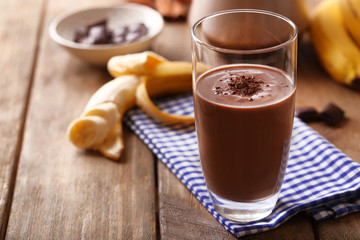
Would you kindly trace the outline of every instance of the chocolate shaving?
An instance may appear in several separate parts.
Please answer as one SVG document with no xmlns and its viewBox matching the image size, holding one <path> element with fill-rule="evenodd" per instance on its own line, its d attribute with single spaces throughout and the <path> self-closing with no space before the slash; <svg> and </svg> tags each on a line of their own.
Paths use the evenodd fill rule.
<svg viewBox="0 0 360 240">
<path fill-rule="evenodd" d="M 219 86 L 215 87 L 214 92 L 215 90 L 215 94 L 223 94 L 227 93 L 231 95 L 236 95 L 250 97 L 262 90 L 264 82 L 260 80 L 258 80 L 253 76 L 247 76 L 239 74 L 235 74 L 230 72 L 228 72 L 228 76 L 224 77 L 227 79 L 219 79 L 219 81 L 226 80 L 228 81 L 226 89 Z M 251 101 L 254 99 L 250 98 L 248 99 Z"/>
</svg>

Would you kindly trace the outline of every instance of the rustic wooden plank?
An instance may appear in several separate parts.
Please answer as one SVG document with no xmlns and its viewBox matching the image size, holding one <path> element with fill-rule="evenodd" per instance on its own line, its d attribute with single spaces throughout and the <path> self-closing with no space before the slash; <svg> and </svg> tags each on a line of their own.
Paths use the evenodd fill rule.
<svg viewBox="0 0 360 240">
<path fill-rule="evenodd" d="M 186 23 L 181 21 L 179 22 L 166 22 L 163 30 L 159 36 L 154 42 L 152 46 L 152 50 L 172 61 L 187 61 L 191 62 L 191 33 L 190 26 Z"/>
<path fill-rule="evenodd" d="M 41 40 L 39 60 L 37 66 L 29 107 L 18 171 L 12 207 L 6 237 L 8 239 L 154 239 L 156 234 L 155 193 L 154 163 L 152 154 L 134 134 L 125 129 L 125 140 L 126 148 L 122 160 L 118 163 L 106 159 L 95 152 L 78 150 L 70 144 L 65 135 L 67 127 L 71 120 L 80 114 L 91 94 L 111 78 L 106 70 L 92 67 L 74 58 L 50 40 L 47 31 L 50 20 L 60 12 L 78 7 L 72 0 L 60 1 L 53 0 L 48 3 L 46 17 Z M 80 2 L 81 6 L 98 3 L 94 0 Z M 115 1 L 103 1 L 103 3 L 115 3 Z"/>
<path fill-rule="evenodd" d="M 1 230 L 0 237 L 3 238 L 5 234 L 10 208 L 16 173 L 25 117 L 26 113 L 29 91 L 31 84 L 34 65 L 34 60 L 36 57 L 37 41 L 40 22 L 42 15 L 42 10 L 43 0 L 37 0 L 23 1 L 15 0 L 13 1 L 0 1 L 0 50 L 1 54 L 0 63 L 0 87 L 1 91 L 0 98 L 0 107 L 1 111 L 0 116 L 0 151 L 1 153 L 0 160 L 0 226 Z"/>
<path fill-rule="evenodd" d="M 20 162 L 13 204 L 7 234 L 8 239 L 28 238 L 33 239 L 102 239 L 139 238 L 150 239 L 156 237 L 155 204 L 154 169 L 151 152 L 131 133 L 125 130 L 127 149 L 121 164 L 105 160 L 96 153 L 79 151 L 70 145 L 64 135 L 67 125 L 82 109 L 91 93 L 110 78 L 105 70 L 92 68 L 68 55 L 48 39 L 46 28 L 50 19 L 63 10 L 73 8 L 74 4 L 69 1 L 50 2 L 42 38 L 41 53 L 36 73 Z M 353 101 L 358 99 L 358 94 L 335 83 L 321 70 L 310 47 L 306 48 L 299 60 L 299 92 L 297 105 L 311 104 L 320 108 L 330 99 L 345 108 L 349 119 L 342 127 L 333 129 L 321 124 L 310 125 L 358 162 L 359 151 L 358 141 L 358 111 Z M 161 236 L 165 239 L 192 239 L 197 238 L 234 239 L 200 204 L 172 173 L 163 165 L 159 164 L 158 169 L 159 179 L 159 217 Z M 180 23 L 173 23 L 156 42 L 152 49 L 172 60 L 190 60 L 189 41 L 182 39 L 186 26 Z M 25 105 L 19 106 L 13 103 L 5 115 L 1 115 L 1 121 L 5 118 L 7 123 L 14 120 L 17 130 L 5 135 L 9 144 L 1 147 L 2 152 L 11 153 L 5 156 L 0 173 L 1 180 L 11 178 L 9 169 L 14 169 L 12 160 L 17 158 L 19 146 L 13 139 L 21 135 L 21 120 Z M 338 220 L 331 220 L 315 225 L 319 239 L 357 238 L 359 233 L 358 214 L 352 214 Z M 273 231 L 250 236 L 244 239 L 280 239 L 304 235 L 299 239 L 313 239 L 308 217 L 299 215 Z M 11 81 L 14 73 L 20 74 L 25 80 L 32 74 L 31 68 L 26 68 L 29 59 L 33 59 L 29 46 L 33 46 L 30 39 L 30 44 L 21 48 L 29 50 L 22 59 L 3 57 L 7 60 L 0 66 L 2 73 L 8 71 Z M 4 180 L 1 199 L 3 204 L 8 198 L 8 186 Z M 6 14 L 0 16 L 0 34 L 9 30 L 1 26 Z M 19 91 L 13 99 L 24 99 L 26 92 Z M 0 97 L 1 108 L 7 102 L 8 94 Z M 1 9 L 5 9 L 2 4 L 21 5 L 17 2 L 5 3 L 0 3 Z M 27 8 L 31 17 L 34 12 L 33 5 Z M 14 124 L 9 124 L 4 125 L 9 132 Z M 15 59 L 19 65 L 7 64 Z M 21 89 L 26 88 L 28 83 L 24 82 Z M 349 135 L 352 140 L 348 146 Z M 92 2 L 80 2 L 85 5 Z M 0 35 L 0 44 L 4 36 Z M 345 98 L 338 101 L 338 96 Z M 34 23 L 26 22 L 27 26 Z"/>
<path fill-rule="evenodd" d="M 311 220 L 310 217 L 304 214 L 300 213 L 286 222 L 278 228 L 265 232 L 244 237 L 241 239 L 248 240 L 276 240 L 280 239 L 295 240 L 299 239 L 306 240 L 312 240 L 316 239 L 313 233 L 313 228 L 311 224 Z"/>
<path fill-rule="evenodd" d="M 330 239 L 334 240 L 355 239 L 360 239 L 360 213 L 353 213 L 346 216 L 342 217 L 338 219 L 330 219 L 316 225 L 318 239 L 325 240 Z"/>
</svg>

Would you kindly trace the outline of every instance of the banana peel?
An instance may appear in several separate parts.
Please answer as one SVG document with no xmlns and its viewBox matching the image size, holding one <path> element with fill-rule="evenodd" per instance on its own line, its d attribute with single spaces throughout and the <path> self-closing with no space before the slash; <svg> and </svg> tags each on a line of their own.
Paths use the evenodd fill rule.
<svg viewBox="0 0 360 240">
<path fill-rule="evenodd" d="M 155 104 L 152 102 L 147 90 L 147 84 L 149 81 L 149 79 L 145 77 L 138 87 L 136 91 L 136 105 L 138 106 L 146 113 L 152 118 L 165 124 L 175 124 L 179 123 L 184 124 L 190 124 L 194 122 L 194 117 L 190 116 L 178 116 L 166 113 L 157 108 Z"/>
<path fill-rule="evenodd" d="M 147 75 L 150 70 L 158 64 L 163 62 L 167 62 L 168 60 L 161 56 L 151 51 L 145 51 L 145 52 L 134 54 L 130 54 L 115 56 L 108 61 L 107 68 L 110 75 L 116 78 L 123 75 L 134 74 L 139 76 L 143 75 Z"/>
<path fill-rule="evenodd" d="M 174 61 L 170 62 L 164 62 L 159 64 L 152 68 L 146 76 L 147 80 L 146 88 L 148 93 L 151 98 L 155 98 L 167 96 L 182 93 L 191 92 L 192 88 L 192 67 L 191 63 L 187 62 L 179 62 Z"/>
<path fill-rule="evenodd" d="M 107 66 L 109 73 L 115 78 L 104 85 L 93 94 L 80 117 L 72 121 L 67 130 L 67 135 L 70 141 L 76 146 L 83 149 L 95 149 L 108 158 L 115 160 L 119 160 L 124 148 L 124 143 L 122 133 L 122 120 L 127 110 L 136 105 L 142 109 L 151 117 L 165 124 L 172 124 L 176 123 L 189 124 L 194 122 L 194 118 L 190 116 L 181 116 L 173 115 L 163 112 L 154 105 L 151 98 L 181 93 L 190 92 L 192 87 L 192 68 L 191 63 L 185 62 L 173 62 L 168 60 L 157 54 L 150 51 L 147 51 L 142 53 L 117 56 L 110 59 Z"/>
</svg>

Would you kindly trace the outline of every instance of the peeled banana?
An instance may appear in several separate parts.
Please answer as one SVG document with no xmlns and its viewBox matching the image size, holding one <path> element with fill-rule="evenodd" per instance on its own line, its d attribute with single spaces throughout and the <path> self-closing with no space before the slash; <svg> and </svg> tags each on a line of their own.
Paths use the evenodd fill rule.
<svg viewBox="0 0 360 240">
<path fill-rule="evenodd" d="M 340 6 L 344 1 L 356 1 L 354 0 L 324 0 L 316 8 L 311 17 L 310 26 L 310 32 L 313 45 L 321 63 L 327 71 L 337 82 L 353 87 L 359 87 L 360 85 L 359 79 L 360 75 L 360 48 L 351 36 L 346 28 L 345 23 L 348 17 L 342 10 Z M 360 32 L 359 25 L 356 25 L 358 31 Z M 360 13 L 360 9 L 356 10 Z"/>
<path fill-rule="evenodd" d="M 118 159 L 124 149 L 124 145 L 122 135 L 122 125 L 120 124 L 125 112 L 135 104 L 135 94 L 137 86 L 141 83 L 141 78 L 134 75 L 125 75 L 114 79 L 101 87 L 90 99 L 81 116 L 70 123 L 67 132 L 68 137 L 73 144 L 80 148 L 86 149 L 90 148 L 97 149 L 104 155 L 112 159 Z"/>
<path fill-rule="evenodd" d="M 107 83 L 95 92 L 88 102 L 81 116 L 70 123 L 67 132 L 68 137 L 75 146 L 85 149 L 96 149 L 105 156 L 111 159 L 115 160 L 119 159 L 124 148 L 124 144 L 122 134 L 122 119 L 127 110 L 136 104 L 141 108 L 150 116 L 159 121 L 166 124 L 181 123 L 187 124 L 194 122 L 194 117 L 171 115 L 163 112 L 156 107 L 150 98 L 187 92 L 191 92 L 192 78 L 192 68 L 191 63 L 185 62 L 172 62 L 152 52 L 148 51 L 142 53 L 117 56 L 109 60 L 108 65 L 108 71 L 115 79 Z"/>
</svg>

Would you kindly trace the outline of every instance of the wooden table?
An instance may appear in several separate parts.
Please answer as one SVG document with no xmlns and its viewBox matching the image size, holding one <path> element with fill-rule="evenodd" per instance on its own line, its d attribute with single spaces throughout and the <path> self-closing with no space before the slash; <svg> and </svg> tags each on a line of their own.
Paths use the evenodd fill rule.
<svg viewBox="0 0 360 240">
<path fill-rule="evenodd" d="M 0 141 L 0 216 L 1 238 L 12 239 L 234 239 L 233 235 L 227 232 L 168 169 L 156 159 L 146 146 L 129 130 L 125 128 L 126 149 L 122 160 L 118 163 L 106 159 L 95 152 L 78 150 L 70 144 L 65 135 L 67 126 L 72 119 L 79 115 L 92 93 L 111 78 L 105 69 L 95 68 L 71 56 L 52 41 L 48 34 L 48 27 L 51 20 L 60 13 L 78 7 L 89 6 L 99 1 L 93 0 L 74 1 L 70 0 L 26 0 L 0 1 Z M 346 111 L 347 120 L 338 128 L 332 128 L 320 123 L 310 125 L 357 162 L 360 162 L 360 93 L 337 84 L 323 71 L 316 58 L 309 42 L 304 38 L 300 44 L 299 61 L 297 106 L 311 105 L 321 109 L 332 100 Z M 305 214 L 299 214 L 275 230 L 246 237 L 242 239 L 360 239 L 360 213 L 354 213 L 338 219 L 317 223 Z M 162 33 L 151 49 L 172 60 L 190 60 L 190 38 L 188 25 L 182 22 L 167 23 Z M 116 5 L 119 1 L 107 0 L 102 2 Z M 309 0 L 313 7 L 319 0 Z"/>
</svg>

